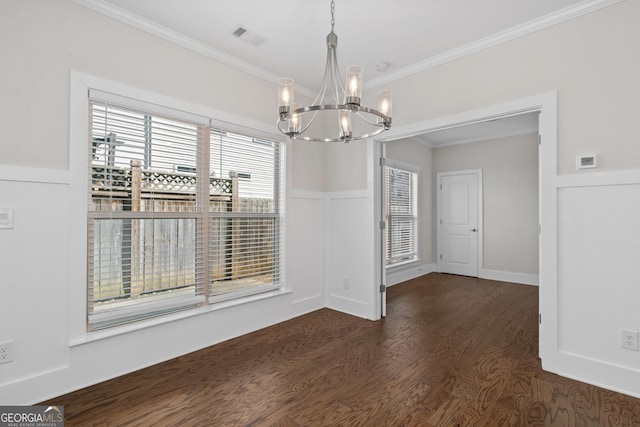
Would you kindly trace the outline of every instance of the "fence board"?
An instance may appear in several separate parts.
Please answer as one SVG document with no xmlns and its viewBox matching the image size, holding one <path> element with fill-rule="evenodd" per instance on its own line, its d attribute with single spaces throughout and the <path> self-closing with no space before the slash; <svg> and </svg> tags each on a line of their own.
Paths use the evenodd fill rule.
<svg viewBox="0 0 640 427">
<path fill-rule="evenodd" d="M 134 297 L 175 287 L 194 285 L 196 277 L 196 218 L 159 219 L 102 219 L 94 221 L 94 300 L 103 300 L 121 297 Z M 277 220 L 273 218 L 215 218 L 215 212 L 273 213 L 273 200 L 237 197 L 237 181 L 212 179 L 209 224 L 210 253 L 206 258 L 210 266 L 210 281 L 217 290 L 251 286 L 270 282 L 274 261 L 274 249 Z M 187 192 L 190 185 L 196 185 L 182 174 L 176 177 L 149 171 L 137 171 L 134 164 L 133 174 L 121 169 L 116 174 L 102 169 L 93 178 L 93 195 L 89 209 L 96 211 L 191 212 L 194 208 L 195 193 Z M 113 175 L 120 177 L 117 192 L 109 191 L 111 183 L 104 177 Z M 230 197 L 234 192 L 237 198 Z"/>
</svg>

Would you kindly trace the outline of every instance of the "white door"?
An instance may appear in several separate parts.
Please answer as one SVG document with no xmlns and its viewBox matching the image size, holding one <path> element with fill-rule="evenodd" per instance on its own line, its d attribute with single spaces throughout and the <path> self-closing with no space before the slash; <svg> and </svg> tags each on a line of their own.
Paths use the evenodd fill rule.
<svg viewBox="0 0 640 427">
<path fill-rule="evenodd" d="M 439 217 L 438 222 L 439 237 L 438 252 L 438 266 L 440 272 L 477 277 L 479 276 L 479 252 L 481 217 L 479 204 L 481 201 L 480 194 L 481 171 L 464 171 L 438 174 L 439 187 L 438 202 Z"/>
</svg>

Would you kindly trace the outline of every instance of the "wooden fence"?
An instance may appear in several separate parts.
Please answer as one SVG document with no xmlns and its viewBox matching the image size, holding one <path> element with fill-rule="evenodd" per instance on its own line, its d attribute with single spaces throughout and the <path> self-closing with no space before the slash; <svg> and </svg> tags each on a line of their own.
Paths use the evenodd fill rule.
<svg viewBox="0 0 640 427">
<path fill-rule="evenodd" d="M 89 259 L 93 283 L 93 301 L 132 297 L 194 285 L 202 261 L 208 264 L 210 292 L 219 293 L 251 283 L 270 281 L 277 255 L 275 251 L 278 226 L 277 218 L 259 213 L 273 213 L 273 201 L 269 199 L 239 198 L 237 173 L 232 173 L 230 179 L 209 178 L 209 209 L 208 234 L 209 252 L 201 261 L 197 259 L 198 238 L 202 233 L 195 217 L 196 207 L 196 180 L 193 173 L 167 173 L 142 169 L 139 162 L 133 160 L 131 169 L 94 167 L 92 171 L 92 196 L 90 212 L 102 211 L 182 213 L 178 219 L 165 214 L 160 218 L 95 218 L 90 236 L 93 240 L 93 256 Z M 183 214 L 194 211 L 194 218 Z M 247 213 L 257 213 L 255 217 L 243 215 Z M 228 213 L 217 217 L 215 213 Z M 244 213 L 235 217 L 236 212 Z"/>
</svg>

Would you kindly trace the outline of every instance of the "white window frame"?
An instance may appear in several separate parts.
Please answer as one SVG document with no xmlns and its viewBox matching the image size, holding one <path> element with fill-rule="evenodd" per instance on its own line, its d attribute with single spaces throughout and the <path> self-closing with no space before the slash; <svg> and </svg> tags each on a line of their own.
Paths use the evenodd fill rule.
<svg viewBox="0 0 640 427">
<path fill-rule="evenodd" d="M 386 159 L 383 171 L 383 180 L 386 180 L 386 169 L 391 168 L 414 174 L 415 178 L 413 191 L 414 211 L 414 240 L 415 254 L 409 259 L 405 259 L 394 262 L 390 262 L 387 258 L 387 248 L 390 243 L 388 240 L 388 234 L 391 228 L 388 211 L 388 207 L 385 202 L 385 220 L 388 229 L 385 232 L 385 268 L 390 270 L 404 265 L 414 263 L 419 261 L 419 221 L 419 205 L 420 195 L 419 190 L 420 170 L 418 166 L 397 160 L 393 159 Z M 385 181 L 384 189 L 385 193 L 384 197 L 387 198 L 388 189 Z"/>
<path fill-rule="evenodd" d="M 69 245 L 70 258 L 69 269 L 69 308 L 69 345 L 74 346 L 112 336 L 216 310 L 290 293 L 292 291 L 286 286 L 285 267 L 285 243 L 284 226 L 286 170 L 285 149 L 283 144 L 283 163 L 280 167 L 282 190 L 280 203 L 282 211 L 281 239 L 279 248 L 280 274 L 280 284 L 278 288 L 257 294 L 244 296 L 240 295 L 234 299 L 205 305 L 194 309 L 172 313 L 165 315 L 92 332 L 87 331 L 87 273 L 88 167 L 89 145 L 86 140 L 89 133 L 88 113 L 89 109 L 89 90 L 96 90 L 117 95 L 131 102 L 130 107 L 135 108 L 135 100 L 140 100 L 145 104 L 155 104 L 160 110 L 164 105 L 172 111 L 185 111 L 189 114 L 206 118 L 211 127 L 222 127 L 229 131 L 247 134 L 273 141 L 284 141 L 283 137 L 275 132 L 267 125 L 238 116 L 120 83 L 72 70 L 70 78 L 69 167 L 70 171 L 69 204 L 69 213 L 71 233 Z"/>
</svg>

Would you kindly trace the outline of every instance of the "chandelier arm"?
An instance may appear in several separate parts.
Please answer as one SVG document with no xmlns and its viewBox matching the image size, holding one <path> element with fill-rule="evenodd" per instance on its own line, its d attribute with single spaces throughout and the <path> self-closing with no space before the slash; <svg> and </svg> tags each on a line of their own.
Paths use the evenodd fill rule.
<svg viewBox="0 0 640 427">
<path fill-rule="evenodd" d="M 301 129 L 300 134 L 302 134 L 308 130 L 311 125 L 314 121 L 317 115 L 317 111 L 315 111 L 311 117 L 311 118 L 303 129 Z M 302 117 L 302 116 L 303 115 L 299 116 Z"/>
<path fill-rule="evenodd" d="M 371 125 L 375 126 L 379 126 L 383 123 L 381 123 L 377 121 L 375 122 L 368 119 L 367 118 L 367 117 L 362 114 L 361 111 L 357 111 L 357 115 L 362 119 Z M 381 117 L 379 114 L 378 117 Z M 381 112 L 380 114 L 382 114 Z"/>
<path fill-rule="evenodd" d="M 331 56 L 330 49 L 328 46 L 327 52 L 327 56 L 325 65 L 325 69 L 321 86 L 320 90 L 317 95 L 312 104 L 313 105 L 319 105 L 323 103 L 326 92 L 328 82 L 328 78 L 331 74 L 331 66 L 330 68 Z"/>
<path fill-rule="evenodd" d="M 324 83 L 324 80 L 320 90 L 318 94 L 311 105 L 321 105 L 323 102 L 325 97 L 327 85 L 325 81 Z"/>
<path fill-rule="evenodd" d="M 339 68 L 338 66 L 337 57 L 337 45 L 335 50 L 334 48 L 334 58 L 333 60 L 335 65 L 334 66 L 336 77 L 335 79 L 338 92 L 346 95 L 346 91 L 345 87 L 343 83 L 344 81 Z M 338 101 L 341 102 L 340 98 Z"/>
<path fill-rule="evenodd" d="M 340 76 L 339 71 L 337 65 L 337 57 L 335 48 L 329 48 L 330 52 L 329 53 L 331 60 L 331 64 L 330 68 L 331 72 L 331 86 L 334 104 L 340 104 L 339 88 L 340 80 Z"/>
</svg>

